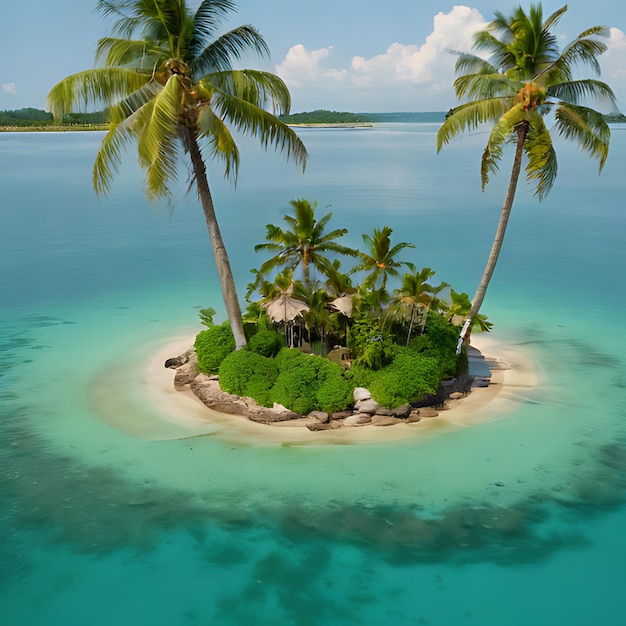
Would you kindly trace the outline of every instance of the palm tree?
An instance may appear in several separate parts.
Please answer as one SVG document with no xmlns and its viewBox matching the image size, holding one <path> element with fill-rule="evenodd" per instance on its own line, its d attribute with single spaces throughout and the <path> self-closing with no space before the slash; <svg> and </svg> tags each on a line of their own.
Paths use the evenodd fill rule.
<svg viewBox="0 0 626 626">
<path fill-rule="evenodd" d="M 544 122 L 544 115 L 553 110 L 555 129 L 560 136 L 577 141 L 579 148 L 598 159 L 601 171 L 608 154 L 610 131 L 604 118 L 598 111 L 579 104 L 591 98 L 615 104 L 615 97 L 610 87 L 597 79 L 574 79 L 574 69 L 578 66 L 589 66 L 598 76 L 601 70 L 597 59 L 608 47 L 599 38 L 609 36 L 609 30 L 602 26 L 589 27 L 561 50 L 551 30 L 567 9 L 566 5 L 544 20 L 541 4 L 532 5 L 528 14 L 519 6 L 508 18 L 498 11 L 486 30 L 475 34 L 474 49 L 491 54 L 488 60 L 472 54 L 460 54 L 456 64 L 456 72 L 460 75 L 454 83 L 458 99 L 466 97 L 469 101 L 451 110 L 438 133 L 437 144 L 438 151 L 454 137 L 487 122 L 494 122 L 482 159 L 481 172 L 483 190 L 490 176 L 497 171 L 505 142 L 515 142 L 516 146 L 511 175 L 492 249 L 459 338 L 458 352 L 472 322 L 481 307 L 501 249 L 521 169 L 523 154 L 527 159 L 526 170 L 527 178 L 541 200 L 549 193 L 557 176 L 557 160 L 550 133 Z"/>
<path fill-rule="evenodd" d="M 325 229 L 333 213 L 327 214 L 317 221 L 315 215 L 316 201 L 313 205 L 304 198 L 290 201 L 293 211 L 292 215 L 288 214 L 284 216 L 284 221 L 289 225 L 286 229 L 270 224 L 266 225 L 266 242 L 255 246 L 255 252 L 266 251 L 276 253 L 261 265 L 257 274 L 257 280 L 277 268 L 286 267 L 294 270 L 301 266 L 303 274 L 303 282 L 308 286 L 311 282 L 311 265 L 326 277 L 332 277 L 336 271 L 332 260 L 327 257 L 328 253 L 355 256 L 358 252 L 340 244 L 335 241 L 347 233 L 347 229 L 337 229 L 325 233 Z"/>
<path fill-rule="evenodd" d="M 410 341 L 418 311 L 421 310 L 421 332 L 423 332 L 426 324 L 428 313 L 432 304 L 436 301 L 436 295 L 449 285 L 444 282 L 435 287 L 426 282 L 435 275 L 435 271 L 430 268 L 424 267 L 419 272 L 407 273 L 403 276 L 401 287 L 395 291 L 396 295 L 395 302 L 395 313 L 400 313 L 404 319 L 407 313 L 409 322 L 406 342 L 407 346 Z"/>
<path fill-rule="evenodd" d="M 375 304 L 379 309 L 387 298 L 386 288 L 389 277 L 398 277 L 400 268 L 405 266 L 415 272 L 415 266 L 411 263 L 397 260 L 398 254 L 406 248 L 414 248 L 414 244 L 403 242 L 391 246 L 391 240 L 392 228 L 386 226 L 379 230 L 375 228 L 372 236 L 364 234 L 362 237 L 368 252 L 359 252 L 360 262 L 351 272 L 363 271 L 368 273 L 362 283 L 362 288 L 377 294 Z"/>
<path fill-rule="evenodd" d="M 469 313 L 472 307 L 472 302 L 466 292 L 459 293 L 452 289 L 450 291 L 450 302 L 446 308 L 444 313 L 444 317 L 453 324 L 457 326 L 463 324 L 463 320 L 469 317 Z M 478 313 L 471 319 L 471 324 L 466 330 L 464 341 L 469 345 L 471 333 L 475 328 L 478 332 L 489 332 L 493 326 L 493 322 L 488 321 L 488 316 Z"/>
<path fill-rule="evenodd" d="M 56 119 L 62 119 L 64 113 L 89 104 L 109 106 L 110 126 L 97 154 L 94 166 L 94 186 L 99 195 L 107 195 L 127 144 L 136 141 L 140 165 L 146 171 L 145 192 L 148 199 L 171 198 L 170 183 L 176 178 L 183 154 L 189 157 L 191 164 L 190 180 L 196 186 L 210 236 L 226 310 L 238 349 L 245 344 L 241 312 L 230 264 L 216 217 L 202 153 L 223 162 L 226 176 L 236 180 L 240 154 L 228 126 L 259 139 L 264 147 L 274 146 L 304 167 L 307 156 L 305 148 L 295 133 L 264 108 L 271 105 L 277 114 L 289 111 L 290 95 L 283 81 L 273 74 L 252 70 L 233 70 L 233 63 L 249 51 L 268 56 L 268 47 L 258 31 L 247 24 L 220 34 L 220 28 L 227 14 L 237 7 L 231 0 L 203 0 L 194 15 L 185 0 L 99 0 L 96 10 L 106 17 L 116 17 L 111 36 L 98 40 L 96 62 L 102 66 L 69 76 L 53 87 L 48 97 L 49 106 Z"/>
</svg>

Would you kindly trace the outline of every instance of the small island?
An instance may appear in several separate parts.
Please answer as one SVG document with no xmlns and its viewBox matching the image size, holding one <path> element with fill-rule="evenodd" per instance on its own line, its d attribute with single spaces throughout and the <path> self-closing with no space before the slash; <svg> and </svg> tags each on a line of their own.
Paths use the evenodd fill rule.
<svg viewBox="0 0 626 626">
<path fill-rule="evenodd" d="M 371 128 L 373 125 L 367 114 L 358 114 L 347 112 L 341 112 L 326 110 L 314 110 L 316 111 L 306 112 L 280 116 L 279 119 L 283 122 L 295 127 L 332 128 Z"/>
<path fill-rule="evenodd" d="M 371 424 L 382 426 L 413 423 L 438 415 L 438 410 L 447 408 L 447 403 L 467 397 L 473 386 L 488 387 L 493 367 L 470 371 L 470 358 L 477 362 L 484 358 L 466 342 L 458 349 L 459 332 L 471 304 L 468 294 L 455 292 L 447 282 L 431 283 L 436 271 L 426 267 L 418 270 L 413 263 L 400 257 L 415 246 L 408 242 L 392 242 L 393 231 L 388 225 L 363 236 L 363 247 L 359 250 L 342 245 L 339 240 L 348 232 L 345 228 L 329 229 L 332 212 L 318 218 L 315 204 L 303 198 L 290 201 L 292 212 L 284 216 L 284 226 L 267 224 L 266 243 L 257 244 L 254 251 L 271 254 L 254 272 L 255 278 L 248 286 L 244 319 L 247 344 L 237 351 L 230 323 L 215 324 L 213 308 L 200 310 L 200 320 L 208 328 L 197 335 L 193 347 L 164 361 L 165 367 L 175 369 L 174 388 L 191 391 L 214 411 L 242 416 L 259 423 L 292 422 L 316 431 Z M 486 332 L 493 326 L 481 313 L 474 318 L 473 329 Z M 347 260 L 352 260 L 351 267 L 342 269 Z"/>
</svg>

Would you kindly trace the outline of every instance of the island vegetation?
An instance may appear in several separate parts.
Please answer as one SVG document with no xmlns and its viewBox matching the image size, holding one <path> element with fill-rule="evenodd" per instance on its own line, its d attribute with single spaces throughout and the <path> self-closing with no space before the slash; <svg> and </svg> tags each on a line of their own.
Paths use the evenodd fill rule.
<svg viewBox="0 0 626 626">
<path fill-rule="evenodd" d="M 345 124 L 356 125 L 371 124 L 368 114 L 363 113 L 359 114 L 348 112 L 341 112 L 321 109 L 308 112 L 295 113 L 286 115 L 279 116 L 282 122 L 292 125 L 343 125 Z"/>
<path fill-rule="evenodd" d="M 55 121 L 52 113 L 37 108 L 23 108 L 21 109 L 0 111 L 0 130 L 37 130 L 41 131 L 94 130 L 100 130 L 108 128 L 108 115 L 106 111 L 90 112 L 67 112 L 60 121 Z"/>
<path fill-rule="evenodd" d="M 213 324 L 213 309 L 202 310 L 201 319 L 208 329 L 197 334 L 195 345 L 199 370 L 206 374 L 219 374 L 220 388 L 231 394 L 253 398 L 262 406 L 281 405 L 300 415 L 316 410 L 331 413 L 349 409 L 354 403 L 354 388 L 367 388 L 378 405 L 391 409 L 424 402 L 441 403 L 439 393 L 441 380 L 462 378 L 467 372 L 467 352 L 456 355 L 457 326 L 471 305 L 468 294 L 454 292 L 447 283 L 433 284 L 434 271 L 427 267 L 418 270 L 413 263 L 400 258 L 415 246 L 408 242 L 392 243 L 392 229 L 386 226 L 363 235 L 363 250 L 352 249 L 339 243 L 347 232 L 345 228 L 329 229 L 332 213 L 317 217 L 315 204 L 303 198 L 291 201 L 291 212 L 284 215 L 284 226 L 266 225 L 266 242 L 257 245 L 254 250 L 271 255 L 253 272 L 255 277 L 248 287 L 245 319 L 247 346 L 238 351 L 228 323 Z M 477 317 L 474 326 L 487 331 L 492 326 L 483 315 Z"/>
</svg>

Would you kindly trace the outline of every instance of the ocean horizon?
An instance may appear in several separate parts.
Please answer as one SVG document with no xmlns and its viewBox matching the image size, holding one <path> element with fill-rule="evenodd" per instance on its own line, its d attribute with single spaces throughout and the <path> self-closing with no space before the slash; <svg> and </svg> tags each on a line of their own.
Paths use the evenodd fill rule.
<svg viewBox="0 0 626 626">
<path fill-rule="evenodd" d="M 97 199 L 91 185 L 91 168 L 103 133 L 0 133 L 0 258 L 2 299 L 0 303 L 0 414 L 2 474 L 0 481 L 0 613 L 9 626 L 141 624 L 239 626 L 258 623 L 360 625 L 394 624 L 621 625 L 625 617 L 621 593 L 626 572 L 626 399 L 625 336 L 620 315 L 626 304 L 624 181 L 626 126 L 613 124 L 610 154 L 601 176 L 595 161 L 558 139 L 559 174 L 553 191 L 542 202 L 520 181 L 504 247 L 482 310 L 494 324 L 493 341 L 533 358 L 540 384 L 520 393 L 519 408 L 506 416 L 467 428 L 440 429 L 426 437 L 364 445 L 273 445 L 208 436 L 183 439 L 134 438 L 104 418 L 113 414 L 120 423 L 160 418 L 160 408 L 146 399 L 141 365 L 173 338 L 201 331 L 198 310 L 211 305 L 222 322 L 224 311 L 202 212 L 182 173 L 172 204 L 148 205 L 135 155 L 130 151 L 107 198 Z M 480 188 L 480 158 L 487 134 L 471 133 L 436 152 L 437 120 L 386 122 L 364 129 L 298 129 L 311 157 L 304 175 L 280 156 L 241 140 L 242 162 L 237 186 L 225 181 L 218 166 L 209 163 L 209 179 L 240 297 L 262 259 L 253 248 L 265 240 L 265 224 L 280 223 L 294 197 L 318 202 L 318 214 L 333 213 L 332 226 L 349 230 L 342 242 L 355 248 L 373 228 L 393 227 L 393 240 L 414 243 L 405 260 L 436 270 L 434 279 L 473 295 L 489 252 L 508 180 L 511 154 L 483 193 Z"/>
</svg>

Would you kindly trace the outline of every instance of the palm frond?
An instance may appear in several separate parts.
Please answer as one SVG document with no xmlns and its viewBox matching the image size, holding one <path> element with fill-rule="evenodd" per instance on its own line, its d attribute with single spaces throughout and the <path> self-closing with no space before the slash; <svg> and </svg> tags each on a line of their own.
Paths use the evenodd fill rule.
<svg viewBox="0 0 626 626">
<path fill-rule="evenodd" d="M 256 105 L 243 99 L 221 91 L 216 91 L 213 97 L 212 106 L 219 112 L 221 117 L 233 124 L 236 129 L 246 135 L 256 137 L 266 149 L 271 145 L 288 158 L 293 159 L 296 164 L 304 170 L 308 156 L 305 146 L 299 137 L 288 125 L 278 120 L 275 116 Z"/>
<path fill-rule="evenodd" d="M 616 97 L 611 87 L 603 82 L 593 79 L 585 79 L 581 80 L 569 81 L 553 85 L 547 88 L 547 94 L 562 101 L 573 104 L 578 104 L 581 100 L 591 98 L 601 102 L 605 102 L 617 109 Z"/>
<path fill-rule="evenodd" d="M 499 97 L 516 95 L 521 85 L 519 81 L 513 80 L 504 74 L 498 73 L 480 73 L 476 74 L 463 75 L 456 79 L 454 85 L 457 98 L 462 99 L 465 95 L 471 100 L 486 99 Z"/>
<path fill-rule="evenodd" d="M 543 22 L 542 27 L 545 30 L 550 30 L 556 26 L 561 17 L 565 14 L 568 9 L 568 5 L 564 5 L 564 6 L 554 12 Z"/>
<path fill-rule="evenodd" d="M 461 135 L 467 130 L 471 130 L 489 121 L 498 120 L 509 110 L 509 102 L 510 98 L 492 98 L 463 104 L 455 108 L 448 114 L 437 135 L 437 151 L 441 150 L 443 146 L 448 144 L 452 138 Z"/>
<path fill-rule="evenodd" d="M 237 11 L 237 5 L 230 0 L 203 0 L 197 10 L 194 16 L 194 21 L 195 43 L 201 45 L 205 42 L 214 39 L 217 35 L 218 29 L 229 13 Z"/>
<path fill-rule="evenodd" d="M 583 66 L 585 65 L 590 67 L 596 75 L 601 75 L 601 68 L 599 63 L 597 57 L 603 54 L 608 48 L 607 44 L 596 39 L 586 38 L 577 38 L 566 47 L 554 65 L 561 70 L 564 66 L 570 68 L 576 65 Z"/>
<path fill-rule="evenodd" d="M 109 109 L 109 115 L 111 123 L 115 124 L 119 124 L 132 115 L 156 96 L 164 87 L 158 81 L 150 81 L 132 93 L 127 97 L 110 106 Z"/>
<path fill-rule="evenodd" d="M 68 76 L 53 87 L 47 97 L 47 104 L 56 120 L 60 120 L 65 113 L 75 110 L 85 110 L 91 105 L 99 106 L 112 104 L 139 89 L 150 80 L 150 75 L 130 69 L 109 67 L 88 70 Z"/>
<path fill-rule="evenodd" d="M 93 183 L 96 194 L 106 196 L 110 191 L 113 175 L 118 172 L 124 151 L 127 145 L 134 140 L 134 134 L 130 125 L 121 124 L 123 125 L 111 124 L 111 125 L 100 146 L 95 159 L 93 169 Z"/>
<path fill-rule="evenodd" d="M 550 191 L 557 177 L 557 159 L 549 131 L 546 127 L 543 118 L 538 114 L 534 114 L 528 128 L 524 144 L 524 149 L 527 159 L 526 171 L 527 179 L 532 185 L 536 186 L 536 194 L 541 201 Z"/>
<path fill-rule="evenodd" d="M 264 39 L 257 29 L 249 25 L 242 25 L 222 35 L 201 49 L 195 50 L 194 69 L 200 75 L 212 72 L 219 72 L 231 70 L 233 65 L 233 61 L 241 59 L 244 54 L 251 51 L 263 58 L 269 58 L 269 49 Z"/>
<path fill-rule="evenodd" d="M 484 59 L 476 55 L 467 53 L 460 53 L 455 64 L 455 72 L 458 74 L 494 74 L 497 72 L 497 68 Z"/>
<path fill-rule="evenodd" d="M 126 66 L 132 63 L 134 69 L 152 70 L 159 59 L 163 58 L 164 52 L 161 48 L 148 41 L 142 40 L 132 40 L 107 37 L 99 40 L 97 44 L 96 55 L 96 63 L 101 61 L 107 66 L 117 67 Z"/>
<path fill-rule="evenodd" d="M 139 110 L 134 125 L 137 138 L 138 152 L 140 165 L 146 170 L 145 189 L 146 195 L 150 201 L 170 195 L 169 181 L 176 177 L 180 148 L 180 131 L 181 127 L 180 114 L 180 103 L 183 90 L 180 76 L 173 75 L 157 95 Z"/>
<path fill-rule="evenodd" d="M 608 157 L 610 137 L 610 129 L 602 114 L 590 108 L 564 103 L 560 103 L 555 112 L 556 127 L 560 135 L 568 139 L 575 140 L 580 148 L 599 160 L 599 170 L 601 171 Z"/>
<path fill-rule="evenodd" d="M 238 172 L 240 157 L 236 143 L 230 131 L 224 122 L 212 109 L 208 104 L 200 107 L 197 120 L 199 137 L 207 141 L 209 146 L 211 156 L 224 164 L 224 175 L 226 179 L 232 178 L 236 182 Z"/>
<path fill-rule="evenodd" d="M 490 134 L 488 142 L 483 152 L 481 163 L 481 182 L 483 191 L 488 182 L 491 175 L 497 173 L 503 152 L 503 145 L 507 142 L 518 125 L 524 121 L 524 111 L 521 102 L 507 111 L 498 121 L 494 126 Z"/>
<path fill-rule="evenodd" d="M 114 17 L 117 19 L 112 28 L 112 32 L 124 38 L 130 38 L 133 34 L 141 25 L 144 17 L 136 12 L 137 0 L 99 0 L 93 12 L 102 14 L 105 18 Z"/>
<path fill-rule="evenodd" d="M 231 71 L 217 72 L 204 76 L 199 83 L 203 85 L 208 83 L 211 87 L 265 109 L 271 107 L 275 115 L 281 115 L 289 112 L 291 101 L 289 90 L 283 80 L 271 73 L 254 70 L 229 70 Z"/>
</svg>

